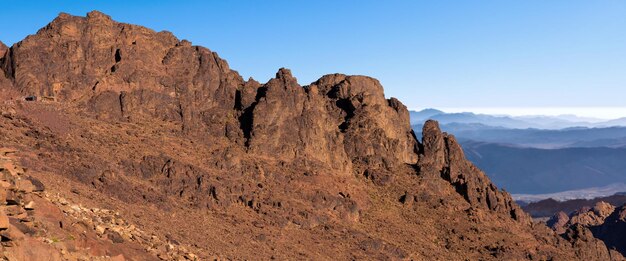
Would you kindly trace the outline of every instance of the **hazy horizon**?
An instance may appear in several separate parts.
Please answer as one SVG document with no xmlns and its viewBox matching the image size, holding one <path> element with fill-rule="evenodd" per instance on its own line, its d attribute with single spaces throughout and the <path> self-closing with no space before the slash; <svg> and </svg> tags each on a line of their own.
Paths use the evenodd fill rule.
<svg viewBox="0 0 626 261">
<path fill-rule="evenodd" d="M 469 112 L 477 114 L 485 114 L 499 116 L 511 116 L 515 117 L 534 116 L 574 116 L 585 119 L 581 120 L 590 120 L 602 121 L 618 119 L 626 117 L 626 107 L 415 107 L 408 110 L 419 111 L 426 109 L 436 109 L 448 113 L 456 113 Z"/>
</svg>

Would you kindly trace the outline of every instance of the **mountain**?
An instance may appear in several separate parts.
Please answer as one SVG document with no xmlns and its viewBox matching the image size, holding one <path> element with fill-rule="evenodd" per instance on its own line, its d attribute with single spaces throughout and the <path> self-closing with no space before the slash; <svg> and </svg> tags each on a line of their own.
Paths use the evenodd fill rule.
<svg viewBox="0 0 626 261">
<path fill-rule="evenodd" d="M 519 203 L 523 205 L 528 205 L 528 204 L 545 200 L 553 200 L 561 202 L 566 202 L 566 201 L 583 199 L 584 200 L 592 200 L 598 198 L 602 198 L 620 194 L 626 192 L 626 183 L 613 183 L 608 185 L 599 187 L 586 187 L 581 189 L 571 190 L 542 194 L 512 194 L 513 198 Z"/>
<path fill-rule="evenodd" d="M 570 213 L 586 207 L 591 208 L 599 202 L 605 202 L 615 206 L 620 206 L 626 204 L 626 195 L 620 193 L 609 196 L 597 197 L 590 199 L 575 199 L 562 201 L 558 201 L 550 198 L 530 203 L 522 207 L 527 212 L 533 217 L 551 217 L 558 214 L 559 212 Z"/>
<path fill-rule="evenodd" d="M 418 124 L 422 124 L 427 120 L 436 115 L 443 114 L 444 112 L 439 110 L 433 109 L 423 109 L 425 110 L 417 111 L 410 111 L 409 110 L 410 114 L 411 125 Z"/>
<path fill-rule="evenodd" d="M 610 126 L 625 126 L 626 124 L 626 117 L 622 118 L 621 118 L 608 121 L 601 123 L 601 125 Z"/>
<path fill-rule="evenodd" d="M 606 121 L 598 119 L 577 117 L 571 115 L 549 116 L 504 116 L 484 114 L 476 114 L 471 112 L 449 113 L 434 109 L 427 109 L 420 111 L 411 111 L 411 124 L 419 124 L 424 121 L 430 119 L 437 120 L 443 125 L 454 123 L 457 124 L 478 124 L 493 127 L 498 127 L 510 129 L 541 129 L 556 130 L 560 129 L 581 127 L 592 128 L 603 128 L 619 126 L 626 127 L 626 122 L 625 118 Z"/>
<path fill-rule="evenodd" d="M 626 127 L 588 128 L 569 128 L 557 130 L 531 129 L 509 129 L 501 127 L 494 127 L 478 124 L 449 123 L 440 125 L 442 129 L 447 132 L 454 133 L 462 143 L 470 141 L 505 144 L 521 147 L 552 149 L 583 147 L 613 147 L 615 148 L 624 147 L 626 138 Z M 413 126 L 418 131 L 421 127 L 421 123 Z"/>
<path fill-rule="evenodd" d="M 585 230 L 565 239 L 558 236 L 543 224 L 534 224 L 506 192 L 499 190 L 482 171 L 468 161 L 455 137 L 442 132 L 436 121 L 426 121 L 419 141 L 411 128 L 408 109 L 396 98 L 386 98 L 378 80 L 366 76 L 328 75 L 302 87 L 288 69 L 279 69 L 274 78 L 265 83 L 246 81 L 213 51 L 178 39 L 168 32 L 156 32 L 144 27 L 117 22 L 96 10 L 83 17 L 61 14 L 44 28 L 11 47 L 0 60 L 0 88 L 5 95 L 0 107 L 0 147 L 13 149 L 12 161 L 26 172 L 10 174 L 14 183 L 26 179 L 45 187 L 45 191 L 14 197 L 14 192 L 27 193 L 23 186 L 4 181 L 0 195 L 10 195 L 0 207 L 0 230 L 3 259 L 93 260 L 114 258 L 118 260 L 242 260 L 295 259 L 470 260 L 604 260 L 624 258 L 593 237 L 586 237 Z"/>
<path fill-rule="evenodd" d="M 468 142 L 463 144 L 467 158 L 487 173 L 494 182 L 508 191 L 515 194 L 542 194 L 596 187 L 600 187 L 621 182 L 626 182 L 626 175 L 623 171 L 626 167 L 626 148 L 580 148 L 546 149 L 523 148 L 491 143 L 474 143 Z"/>
<path fill-rule="evenodd" d="M 529 128 L 533 126 L 527 122 L 506 116 L 495 116 L 483 114 L 475 114 L 470 112 L 454 113 L 445 113 L 431 114 L 419 112 L 414 115 L 423 116 L 423 118 L 415 118 L 414 122 L 423 122 L 429 119 L 436 120 L 444 125 L 450 123 L 476 124 L 480 124 L 489 126 L 511 128 Z"/>
</svg>

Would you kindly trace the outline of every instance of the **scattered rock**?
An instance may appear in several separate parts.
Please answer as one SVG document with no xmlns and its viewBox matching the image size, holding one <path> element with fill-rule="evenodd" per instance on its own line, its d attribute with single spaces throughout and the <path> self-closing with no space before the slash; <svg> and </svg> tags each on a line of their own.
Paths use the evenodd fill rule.
<svg viewBox="0 0 626 261">
<path fill-rule="evenodd" d="M 34 201 L 32 201 L 28 202 L 25 206 L 24 204 L 24 209 L 27 210 L 33 210 L 35 209 L 35 205 Z"/>
</svg>

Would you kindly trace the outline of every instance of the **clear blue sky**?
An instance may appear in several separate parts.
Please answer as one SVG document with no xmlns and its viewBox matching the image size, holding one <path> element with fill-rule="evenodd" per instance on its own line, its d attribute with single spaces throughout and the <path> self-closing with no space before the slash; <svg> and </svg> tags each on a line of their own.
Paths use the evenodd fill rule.
<svg viewBox="0 0 626 261">
<path fill-rule="evenodd" d="M 337 72 L 372 76 L 379 79 L 385 87 L 387 96 L 399 97 L 410 108 L 435 107 L 545 107 L 626 106 L 626 1 L 527 0 L 521 1 L 355 1 L 115 1 L 2 1 L 0 12 L 0 40 L 10 45 L 37 31 L 61 12 L 84 16 L 86 12 L 96 9 L 111 15 L 115 20 L 142 25 L 158 30 L 167 30 L 182 38 L 216 51 L 246 78 L 251 76 L 260 81 L 267 81 L 281 67 L 290 68 L 302 84 L 308 84 L 324 74 Z"/>
</svg>

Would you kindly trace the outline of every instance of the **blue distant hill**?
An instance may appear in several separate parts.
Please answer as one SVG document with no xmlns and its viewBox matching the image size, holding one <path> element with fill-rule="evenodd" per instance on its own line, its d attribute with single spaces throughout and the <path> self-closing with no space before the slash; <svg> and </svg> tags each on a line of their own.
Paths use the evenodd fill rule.
<svg viewBox="0 0 626 261">
<path fill-rule="evenodd" d="M 594 122 L 582 121 L 574 116 L 555 117 L 549 116 L 539 116 L 517 117 L 477 114 L 469 112 L 457 113 L 448 113 L 434 109 L 411 112 L 411 119 L 416 135 L 420 137 L 423 122 L 429 119 L 439 120 L 441 129 L 454 135 L 460 142 L 467 157 L 486 173 L 496 184 L 510 192 L 522 194 L 542 194 L 604 186 L 626 181 L 626 125 L 626 118 L 603 122 Z"/>
</svg>

